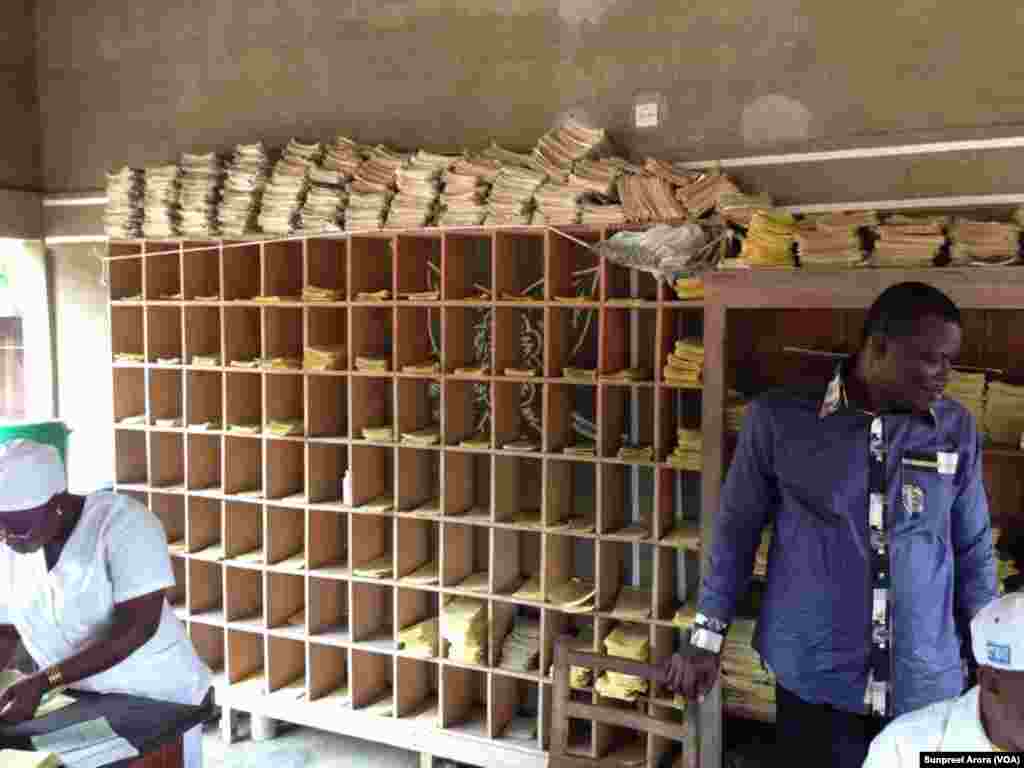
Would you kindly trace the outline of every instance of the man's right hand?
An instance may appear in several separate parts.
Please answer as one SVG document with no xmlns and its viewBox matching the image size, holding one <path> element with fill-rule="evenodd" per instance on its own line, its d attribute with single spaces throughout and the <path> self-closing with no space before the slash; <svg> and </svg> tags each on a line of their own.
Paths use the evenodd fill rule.
<svg viewBox="0 0 1024 768">
<path fill-rule="evenodd" d="M 688 648 L 686 654 L 675 653 L 668 659 L 664 673 L 665 684 L 674 693 L 682 695 L 684 699 L 702 703 L 705 696 L 713 687 L 719 675 L 721 659 L 719 655 L 697 648 Z"/>
</svg>

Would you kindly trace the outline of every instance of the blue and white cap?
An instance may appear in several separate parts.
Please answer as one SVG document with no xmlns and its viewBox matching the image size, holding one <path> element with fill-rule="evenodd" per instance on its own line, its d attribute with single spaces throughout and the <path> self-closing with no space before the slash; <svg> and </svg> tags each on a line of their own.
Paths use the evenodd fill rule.
<svg viewBox="0 0 1024 768">
<path fill-rule="evenodd" d="M 47 503 L 53 496 L 67 489 L 63 466 L 56 449 L 52 446 L 25 439 L 16 439 L 0 445 L 0 513 L 33 509 Z"/>
<path fill-rule="evenodd" d="M 971 623 L 972 645 L 976 661 L 979 665 L 1007 671 L 1024 671 L 1024 592 L 1014 592 L 992 601 L 975 616 Z"/>
</svg>

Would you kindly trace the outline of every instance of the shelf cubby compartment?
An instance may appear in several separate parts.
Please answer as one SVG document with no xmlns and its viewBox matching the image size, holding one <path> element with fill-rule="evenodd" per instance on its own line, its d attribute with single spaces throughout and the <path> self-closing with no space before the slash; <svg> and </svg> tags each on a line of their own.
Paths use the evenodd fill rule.
<svg viewBox="0 0 1024 768">
<path fill-rule="evenodd" d="M 332 505 L 340 505 L 342 501 L 342 488 L 343 478 L 348 466 L 348 450 L 345 445 L 335 444 L 322 444 L 310 442 L 306 444 L 306 488 L 309 504 Z"/>
<path fill-rule="evenodd" d="M 188 559 L 188 608 L 190 620 L 221 626 L 224 621 L 224 606 L 223 575 L 222 566 L 218 563 L 192 559 Z"/>
<path fill-rule="evenodd" d="M 313 238 L 305 241 L 306 283 L 309 286 L 339 291 L 342 302 L 346 299 L 347 255 L 347 242 L 343 240 Z"/>
<path fill-rule="evenodd" d="M 305 398 L 303 377 L 299 376 L 278 375 L 268 374 L 264 377 L 263 388 L 265 399 L 264 409 L 265 427 L 273 421 L 297 420 L 304 425 L 304 406 Z"/>
<path fill-rule="evenodd" d="M 417 374 L 413 371 L 405 371 L 406 366 L 420 366 L 441 358 L 442 337 L 441 312 L 440 307 L 412 306 L 399 306 L 395 317 L 396 361 L 396 372 L 417 375 L 430 375 L 428 374 Z"/>
<path fill-rule="evenodd" d="M 560 526 L 573 519 L 589 521 L 591 526 L 596 526 L 598 487 L 597 477 L 598 469 L 596 463 L 557 459 L 552 459 L 546 462 L 545 471 L 545 485 L 544 524 L 549 527 Z"/>
<path fill-rule="evenodd" d="M 391 238 L 378 236 L 353 236 L 349 242 L 349 299 L 356 302 L 360 293 L 374 293 L 385 290 L 392 294 L 394 290 L 393 279 L 393 247 Z"/>
<path fill-rule="evenodd" d="M 307 566 L 309 570 L 326 577 L 340 578 L 348 575 L 348 560 L 349 556 L 348 531 L 349 523 L 348 514 L 325 510 L 312 509 L 308 511 L 307 536 Z"/>
<path fill-rule="evenodd" d="M 656 525 L 653 534 L 660 543 L 683 550 L 697 552 L 700 548 L 700 518 L 699 511 L 701 507 L 700 485 L 701 479 L 699 475 L 668 468 L 660 467 L 657 474 L 657 484 Z"/>
<path fill-rule="evenodd" d="M 145 297 L 147 301 L 165 300 L 179 298 L 182 289 L 180 244 L 175 242 L 150 246 L 157 251 L 146 255 L 143 261 L 145 273 Z"/>
<path fill-rule="evenodd" d="M 229 366 L 234 362 L 246 362 L 256 360 L 262 356 L 260 308 L 251 306 L 225 306 L 223 310 L 223 329 L 224 365 Z"/>
<path fill-rule="evenodd" d="M 530 749 L 538 749 L 537 729 L 540 703 L 539 684 L 515 677 L 501 674 L 497 672 L 491 678 L 491 709 L 490 737 Z"/>
<path fill-rule="evenodd" d="M 394 328 L 393 309 L 387 305 L 383 307 L 362 305 L 351 307 L 350 311 L 349 354 L 351 368 L 355 370 L 357 366 L 357 358 L 374 358 L 386 360 L 389 372 L 394 369 Z"/>
<path fill-rule="evenodd" d="M 111 351 L 115 358 L 120 354 L 146 354 L 144 334 L 144 315 L 142 306 L 112 306 L 110 310 L 111 318 Z"/>
<path fill-rule="evenodd" d="M 440 514 L 441 506 L 441 490 L 440 486 L 441 468 L 441 456 L 440 451 L 405 447 L 399 447 L 397 451 L 398 461 L 396 477 L 397 483 L 396 509 L 400 512 L 414 512 L 431 516 Z"/>
<path fill-rule="evenodd" d="M 593 444 L 596 456 L 599 426 L 597 415 L 598 387 L 591 385 L 559 384 L 550 384 L 545 387 L 545 411 L 543 421 L 546 428 L 546 441 L 545 450 L 549 453 L 561 453 L 567 448 L 588 443 Z"/>
<path fill-rule="evenodd" d="M 599 366 L 599 336 L 600 318 L 599 309 L 595 306 L 570 308 L 561 306 L 547 308 L 545 370 L 543 375 L 553 378 L 562 378 L 566 376 L 566 369 L 572 368 L 584 371 L 596 371 Z"/>
<path fill-rule="evenodd" d="M 274 506 L 268 504 L 265 508 L 266 540 L 266 563 L 269 568 L 299 573 L 303 573 L 306 567 L 305 514 L 302 509 Z"/>
<path fill-rule="evenodd" d="M 692 308 L 669 308 L 661 307 L 659 311 L 657 357 L 655 361 L 656 379 L 668 386 L 673 386 L 664 379 L 664 370 L 668 357 L 674 350 L 676 341 L 687 339 L 703 339 L 703 312 L 700 307 Z"/>
<path fill-rule="evenodd" d="M 145 369 L 141 367 L 133 368 L 122 368 L 114 367 L 112 371 L 113 381 L 113 404 L 114 420 L 116 424 L 127 418 L 146 415 L 146 392 Z"/>
<path fill-rule="evenodd" d="M 412 588 L 398 588 L 396 594 L 396 628 L 398 632 L 430 619 L 437 619 L 439 615 L 439 594 L 434 591 Z M 422 652 L 422 658 L 432 658 L 437 657 L 439 649 L 437 644 L 432 650 Z M 396 649 L 403 653 L 410 654 L 414 652 L 407 649 L 398 648 L 396 635 Z M 440 629 L 439 627 L 437 643 L 440 644 Z M 418 648 L 415 655 L 420 656 L 421 652 Z"/>
<path fill-rule="evenodd" d="M 655 442 L 655 398 L 654 389 L 649 387 L 630 387 L 602 385 L 599 390 L 599 406 L 601 417 L 599 427 L 599 445 L 600 455 L 605 458 L 617 458 L 621 448 L 628 446 L 646 446 L 652 449 L 651 464 L 657 457 Z M 640 463 L 630 458 L 629 462 Z"/>
<path fill-rule="evenodd" d="M 175 585 L 167 590 L 167 602 L 181 619 L 187 615 L 187 575 L 188 561 L 182 556 L 175 555 L 170 558 Z"/>
<path fill-rule="evenodd" d="M 490 605 L 490 618 L 488 628 L 488 647 L 490 655 L 490 664 L 497 672 L 502 662 L 504 642 L 513 629 L 517 620 L 522 621 L 535 622 L 539 628 L 541 624 L 541 607 L 537 605 L 522 604 L 505 601 L 493 601 Z M 504 670 L 504 675 L 534 679 L 539 675 L 539 668 L 533 667 L 525 671 Z"/>
<path fill-rule="evenodd" d="M 444 455 L 444 489 L 443 510 L 445 517 L 457 517 L 461 519 L 490 522 L 492 518 L 491 511 L 491 494 L 492 458 L 489 454 L 460 452 L 451 451 Z"/>
<path fill-rule="evenodd" d="M 435 521 L 406 518 L 400 518 L 397 522 L 397 547 L 396 578 L 403 579 L 430 562 L 441 563 L 439 524 Z"/>
<path fill-rule="evenodd" d="M 183 316 L 181 306 L 148 306 L 146 310 L 146 351 L 149 362 L 156 363 L 161 360 L 176 359 L 180 361 L 177 365 L 183 364 Z"/>
<path fill-rule="evenodd" d="M 263 358 L 289 358 L 302 360 L 304 356 L 303 341 L 303 309 L 295 307 L 281 307 L 269 306 L 263 308 Z M 287 369 L 280 373 L 294 375 L 299 371 Z"/>
<path fill-rule="evenodd" d="M 442 529 L 442 559 L 440 565 L 441 588 L 464 589 L 464 584 L 470 576 L 481 574 L 489 575 L 490 530 L 485 526 L 451 523 L 446 522 Z M 475 592 L 471 594 L 486 594 L 490 592 L 490 581 L 486 592 Z"/>
<path fill-rule="evenodd" d="M 495 448 L 500 449 L 509 443 L 524 437 L 536 442 L 538 451 L 542 449 L 543 425 L 543 385 L 530 382 L 498 381 L 492 384 L 491 422 L 493 426 L 493 437 Z"/>
<path fill-rule="evenodd" d="M 456 667 L 445 664 L 441 670 L 441 727 L 460 734 L 480 738 L 488 738 L 488 676 L 486 672 Z"/>
<path fill-rule="evenodd" d="M 222 438 L 218 435 L 188 434 L 186 438 L 187 450 L 187 471 L 186 486 L 188 491 L 209 491 L 219 493 L 224 485 L 221 470 Z"/>
<path fill-rule="evenodd" d="M 496 300 L 503 301 L 508 297 L 528 297 L 535 300 L 543 300 L 545 293 L 545 233 L 518 233 L 498 231 L 495 235 L 495 280 Z"/>
<path fill-rule="evenodd" d="M 223 527 L 222 520 L 222 502 L 215 499 L 190 496 L 188 502 L 187 549 L 189 553 L 215 562 L 219 560 L 221 553 L 214 550 L 223 545 L 222 538 Z"/>
<path fill-rule="evenodd" d="M 654 573 L 653 577 L 654 619 L 661 621 L 671 621 L 677 610 L 685 605 L 695 603 L 699 581 L 699 554 L 668 547 L 658 546 L 654 553 Z"/>
<path fill-rule="evenodd" d="M 266 446 L 265 492 L 267 500 L 278 500 L 284 503 L 305 504 L 307 500 L 305 488 L 304 445 L 300 442 L 277 440 L 268 440 Z"/>
<path fill-rule="evenodd" d="M 605 259 L 602 264 L 604 300 L 608 302 L 623 302 L 631 300 L 650 301 L 657 300 L 659 293 L 657 279 L 649 273 L 619 265 Z"/>
<path fill-rule="evenodd" d="M 631 540 L 650 539 L 656 531 L 656 524 L 654 504 L 655 492 L 655 468 L 647 466 L 631 466 L 619 464 L 605 464 L 600 467 L 600 513 L 598 523 L 598 533 L 602 536 L 612 536 Z"/>
<path fill-rule="evenodd" d="M 182 257 L 182 293 L 185 300 L 191 301 L 201 297 L 208 300 L 212 297 L 215 302 L 221 297 L 220 278 L 220 249 L 218 245 L 200 242 L 185 242 Z"/>
<path fill-rule="evenodd" d="M 186 526 L 185 497 L 178 494 L 152 493 L 149 497 L 148 507 L 160 522 L 169 544 L 183 544 L 186 539 Z"/>
<path fill-rule="evenodd" d="M 114 259 L 107 262 L 109 273 L 110 300 L 117 301 L 142 296 L 142 268 L 143 260 L 141 255 L 136 258 L 128 258 Z M 140 252 L 139 247 L 134 245 L 128 246 L 110 244 L 109 249 L 109 256 L 121 255 L 128 256 Z"/>
<path fill-rule="evenodd" d="M 543 376 L 544 330 L 544 312 L 540 309 L 521 309 L 516 307 L 500 306 L 494 309 L 493 342 L 494 376 L 505 377 L 507 369 L 532 369 L 535 376 Z"/>
<path fill-rule="evenodd" d="M 600 320 L 602 345 L 599 366 L 599 374 L 604 378 L 630 368 L 643 368 L 650 372 L 653 381 L 654 368 L 664 364 L 665 360 L 655 360 L 655 345 L 651 340 L 656 339 L 657 313 L 655 309 L 640 309 L 608 308 L 602 308 Z M 636 382 L 621 382 L 628 387 Z"/>
<path fill-rule="evenodd" d="M 491 321 L 491 314 L 489 309 L 458 306 L 448 306 L 444 308 L 443 339 L 443 368 L 448 375 L 455 374 L 459 368 L 484 368 L 489 370 L 491 351 L 488 341 Z"/>
<path fill-rule="evenodd" d="M 542 536 L 540 532 L 519 531 L 504 529 L 492 529 L 492 557 L 491 570 L 495 594 L 504 595 L 511 595 L 529 579 L 535 578 L 540 582 L 542 573 Z"/>
<path fill-rule="evenodd" d="M 353 582 L 351 594 L 352 605 L 351 620 L 352 642 L 364 649 L 387 653 L 395 651 L 395 637 L 393 629 L 394 613 L 394 588 L 388 585 L 359 582 Z"/>
<path fill-rule="evenodd" d="M 307 610 L 307 618 L 310 637 L 319 643 L 341 647 L 351 642 L 349 599 L 349 583 L 343 580 L 313 577 L 309 578 L 309 600 Z"/>
<path fill-rule="evenodd" d="M 346 377 L 309 374 L 306 378 L 306 384 L 308 437 L 320 439 L 332 438 L 342 440 L 348 438 L 348 402 L 349 382 Z"/>
<path fill-rule="evenodd" d="M 299 575 L 269 572 L 265 575 L 267 579 L 267 626 L 274 635 L 302 640 L 306 635 L 307 608 L 305 597 L 306 586 L 304 577 Z"/>
<path fill-rule="evenodd" d="M 440 291 L 441 281 L 442 239 L 429 232 L 427 236 L 401 236 L 397 237 L 396 262 L 396 290 L 399 297 L 412 293 L 420 293 L 428 291 Z"/>
<path fill-rule="evenodd" d="M 224 517 L 224 536 L 225 556 L 228 561 L 256 552 L 260 556 L 258 562 L 250 563 L 254 567 L 259 568 L 263 562 L 265 536 L 264 535 L 263 510 L 259 505 L 234 501 L 225 501 L 223 509 Z"/>
<path fill-rule="evenodd" d="M 350 541 L 354 543 L 349 553 L 352 569 L 356 570 L 365 566 L 380 558 L 389 557 L 393 560 L 394 550 L 394 537 L 393 520 L 378 515 L 352 514 L 350 518 Z"/>
<path fill-rule="evenodd" d="M 260 294 L 260 243 L 224 243 L 221 256 L 223 281 L 222 286 L 222 296 L 225 301 L 249 301 Z"/>
<path fill-rule="evenodd" d="M 150 466 L 149 471 L 149 483 L 155 488 L 163 488 L 184 489 L 185 476 L 183 434 L 176 433 L 152 432 L 149 436 L 150 440 L 149 451 Z"/>
<path fill-rule="evenodd" d="M 395 426 L 394 383 L 390 377 L 353 377 L 349 383 L 351 390 L 351 422 L 352 428 L 351 439 L 356 440 L 365 440 L 363 429 L 368 428 L 391 428 L 393 437 Z"/>
<path fill-rule="evenodd" d="M 597 253 L 557 233 L 548 231 L 547 235 L 548 239 L 548 253 L 546 279 L 546 297 L 550 302 L 568 298 L 583 297 L 589 300 L 597 301 L 600 297 L 600 284 L 601 260 Z M 595 245 L 599 239 L 597 233 L 575 233 L 574 238 Z"/>
<path fill-rule="evenodd" d="M 444 236 L 443 273 L 443 297 L 445 301 L 464 301 L 477 299 L 482 292 L 493 295 L 494 287 L 493 283 L 492 254 L 493 236 L 489 234 L 474 235 L 449 233 Z"/>
<path fill-rule="evenodd" d="M 276 634 L 272 631 L 266 639 L 267 657 L 267 694 L 272 699 L 278 698 L 283 703 L 292 703 L 298 701 L 306 701 L 307 686 L 306 667 L 306 643 L 301 639 L 285 637 Z"/>
<path fill-rule="evenodd" d="M 397 683 L 396 690 L 396 713 L 398 717 L 422 722 L 433 727 L 440 727 L 439 698 L 439 667 L 434 661 L 403 657 L 399 657 L 396 662 Z"/>
<path fill-rule="evenodd" d="M 266 678 L 265 663 L 266 651 L 263 633 L 231 628 L 227 632 L 227 657 L 226 661 L 227 681 L 233 692 L 243 693 L 248 696 L 257 697 L 266 695 Z"/>
<path fill-rule="evenodd" d="M 347 649 L 317 642 L 310 642 L 309 649 L 308 699 L 310 703 L 339 709 L 343 707 L 349 707 L 351 703 L 349 684 L 348 653 Z"/>
<path fill-rule="evenodd" d="M 596 548 L 594 540 L 570 535 L 548 534 L 544 540 L 544 577 L 543 588 L 546 596 L 550 597 L 554 589 L 567 583 L 572 579 L 577 578 L 593 583 L 596 578 Z M 553 609 L 558 610 L 558 604 L 550 604 Z"/>
<path fill-rule="evenodd" d="M 226 650 L 225 632 L 223 627 L 199 623 L 191 623 L 188 628 L 189 637 L 197 654 L 213 673 L 215 684 L 222 678 L 225 670 Z"/>
<path fill-rule="evenodd" d="M 221 311 L 218 306 L 188 306 L 184 308 L 184 315 L 185 325 L 184 364 L 192 366 L 195 356 L 218 356 L 222 355 L 221 334 Z"/>
<path fill-rule="evenodd" d="M 596 619 L 592 616 L 567 613 L 553 607 L 545 607 L 542 616 L 542 636 L 543 640 L 541 648 L 540 668 L 546 682 L 553 682 L 553 667 L 555 660 L 555 651 L 556 643 L 563 637 L 583 638 L 589 635 L 595 643 L 583 650 L 590 652 L 597 652 L 595 627 Z"/>
<path fill-rule="evenodd" d="M 699 391 L 677 388 L 660 388 L 657 397 L 657 406 L 655 415 L 656 435 L 656 455 L 659 462 L 666 462 L 678 444 L 678 429 L 683 428 L 701 431 L 702 409 L 702 397 Z"/>
<path fill-rule="evenodd" d="M 444 412 L 443 433 L 445 444 L 454 446 L 488 428 L 490 417 L 485 396 L 489 389 L 489 384 L 448 379 L 444 384 L 444 396 L 442 406 Z"/>
<path fill-rule="evenodd" d="M 263 498 L 263 448 L 261 440 L 244 437 L 235 437 L 227 436 L 224 440 L 224 460 L 223 473 L 224 493 L 230 495 L 243 495 L 254 498 Z"/>
<path fill-rule="evenodd" d="M 149 415 L 151 424 L 156 426 L 159 421 L 170 420 L 174 423 L 180 424 L 184 414 L 183 402 L 183 373 L 179 370 L 154 370 L 149 370 Z"/>
<path fill-rule="evenodd" d="M 264 627 L 264 574 L 258 570 L 236 567 L 229 565 L 224 566 L 225 610 L 225 619 L 230 625 L 261 631 Z"/>
<path fill-rule="evenodd" d="M 190 370 L 186 372 L 184 426 L 189 427 L 204 424 L 216 425 L 215 430 L 223 429 L 223 406 L 224 374 L 219 372 Z"/>
<path fill-rule="evenodd" d="M 397 396 L 397 411 L 396 416 L 398 437 L 432 426 L 441 429 L 441 383 L 433 379 L 398 378 L 396 382 Z"/>
<path fill-rule="evenodd" d="M 350 450 L 350 474 L 352 493 L 351 506 L 357 509 L 374 502 L 382 502 L 394 499 L 394 449 L 389 447 L 358 445 L 351 445 Z M 390 514 L 390 510 L 383 510 Z M 364 511 L 373 511 L 371 508 Z"/>
<path fill-rule="evenodd" d="M 115 480 L 118 485 L 146 485 L 149 479 L 147 441 L 147 434 L 142 431 L 116 430 L 114 435 L 115 453 Z"/>
<path fill-rule="evenodd" d="M 655 562 L 655 547 L 650 544 L 603 540 L 598 542 L 597 553 L 597 568 L 598 572 L 596 605 L 599 611 L 613 613 L 616 600 L 622 587 L 626 586 L 638 588 L 651 592 L 653 588 Z"/>
<path fill-rule="evenodd" d="M 329 306 L 318 306 L 314 303 L 306 307 L 305 320 L 306 324 L 304 338 L 306 347 L 333 348 L 341 348 L 346 352 L 337 365 L 337 371 L 347 371 L 350 367 L 348 356 L 348 311 L 345 307 Z"/>
<path fill-rule="evenodd" d="M 353 649 L 351 653 L 351 679 L 350 688 L 353 708 L 384 717 L 394 717 L 394 666 L 392 657 L 386 653 L 377 653 L 360 649 Z"/>
<path fill-rule="evenodd" d="M 298 300 L 302 292 L 303 258 L 303 243 L 299 240 L 277 242 L 266 242 L 262 244 L 262 272 L 261 295 L 281 297 L 290 300 Z"/>
<path fill-rule="evenodd" d="M 538 458 L 524 458 L 517 456 L 494 456 L 494 521 L 500 523 L 530 525 L 540 527 L 542 523 L 541 512 L 543 505 L 543 461 Z M 533 522 L 521 522 L 524 516 L 528 516 Z"/>
</svg>

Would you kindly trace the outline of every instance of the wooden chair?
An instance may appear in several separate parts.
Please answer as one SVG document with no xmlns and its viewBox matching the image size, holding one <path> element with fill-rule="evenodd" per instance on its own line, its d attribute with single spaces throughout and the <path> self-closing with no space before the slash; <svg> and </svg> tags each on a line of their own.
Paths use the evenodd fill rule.
<svg viewBox="0 0 1024 768">
<path fill-rule="evenodd" d="M 607 758 L 595 759 L 568 754 L 569 718 L 588 720 L 614 726 L 625 727 L 682 743 L 683 747 L 682 765 L 686 768 L 697 768 L 699 756 L 698 706 L 694 701 L 687 705 L 683 723 L 669 722 L 635 711 L 607 705 L 571 701 L 570 666 L 580 666 L 592 669 L 595 680 L 601 671 L 607 670 L 644 678 L 654 684 L 662 681 L 659 667 L 617 657 L 594 654 L 573 649 L 567 639 L 559 639 L 555 648 L 553 708 L 548 768 L 622 768 L 616 760 Z M 638 696 L 638 701 L 650 703 L 651 698 Z"/>
</svg>

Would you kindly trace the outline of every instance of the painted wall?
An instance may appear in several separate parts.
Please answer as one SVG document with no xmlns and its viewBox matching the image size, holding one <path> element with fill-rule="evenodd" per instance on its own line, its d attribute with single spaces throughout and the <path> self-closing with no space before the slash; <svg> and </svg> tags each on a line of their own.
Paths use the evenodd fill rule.
<svg viewBox="0 0 1024 768">
<path fill-rule="evenodd" d="M 1024 114 L 1024 61 L 1014 56 L 1023 9 L 1012 0 L 990 0 L 981 14 L 976 5 L 925 0 L 830 3 L 795 0 L 351 0 L 328 3 L 299 0 L 138 0 L 134 2 L 82 3 L 78 0 L 38 0 L 40 102 L 43 114 L 44 180 L 48 190 L 84 190 L 102 186 L 104 170 L 123 163 L 142 165 L 172 159 L 182 150 L 226 149 L 235 143 L 259 139 L 279 145 L 292 136 L 327 139 L 338 132 L 404 147 L 451 151 L 495 141 L 526 148 L 564 111 L 575 110 L 612 130 L 614 137 L 630 152 L 713 157 L 769 148 L 864 144 L 901 139 L 1015 131 Z M 904 163 L 886 174 L 887 185 L 935 188 L 947 184 L 951 169 L 983 187 L 992 167 L 975 170 L 969 157 L 935 171 Z M 629 128 L 635 98 L 651 92 L 662 104 L 665 123 L 645 133 Z M 847 168 L 854 184 L 869 171 Z"/>
<path fill-rule="evenodd" d="M 38 96 L 36 85 L 37 66 L 35 48 L 34 0 L 5 0 L 3 7 L 3 22 L 0 26 L 0 114 L 4 115 L 3 143 L 0 149 L 0 188 L 37 189 L 40 183 L 40 149 L 41 145 Z M 0 200 L 0 211 L 6 201 Z"/>
</svg>

